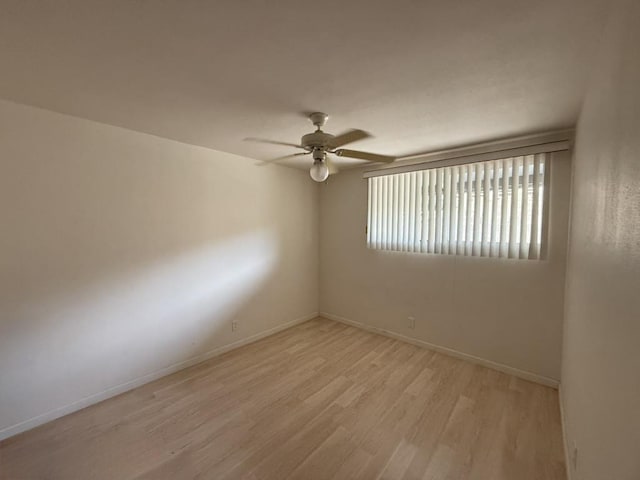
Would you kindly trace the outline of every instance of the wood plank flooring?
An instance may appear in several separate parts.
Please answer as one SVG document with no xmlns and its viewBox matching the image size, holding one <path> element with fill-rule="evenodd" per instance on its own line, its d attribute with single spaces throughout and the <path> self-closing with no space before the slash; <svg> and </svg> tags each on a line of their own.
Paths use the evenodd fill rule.
<svg viewBox="0 0 640 480">
<path fill-rule="evenodd" d="M 546 480 L 565 479 L 557 394 L 555 390 L 396 340 L 320 318 L 305 323 L 85 409 L 0 443 L 0 479 L 107 479 L 111 480 L 208 479 L 419 479 Z"/>
</svg>

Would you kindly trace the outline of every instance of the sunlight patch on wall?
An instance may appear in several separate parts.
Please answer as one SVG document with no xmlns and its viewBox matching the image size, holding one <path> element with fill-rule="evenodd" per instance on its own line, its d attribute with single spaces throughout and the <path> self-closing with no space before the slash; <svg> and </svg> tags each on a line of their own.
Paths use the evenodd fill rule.
<svg viewBox="0 0 640 480">
<path fill-rule="evenodd" d="M 256 294 L 275 268 L 278 258 L 278 243 L 271 231 L 255 231 L 171 258 L 164 258 L 144 269 L 114 276 L 80 290 L 65 294 L 14 313 L 20 316 L 17 331 L 12 332 L 10 344 L 2 346 L 3 370 L 0 386 L 3 396 L 0 408 L 0 427 L 13 424 L 16 419 L 6 418 L 18 403 L 34 402 L 33 411 L 39 411 L 37 392 L 49 391 L 47 404 L 61 403 L 96 392 L 104 385 L 114 385 L 148 373 L 234 341 L 229 319 Z"/>
</svg>

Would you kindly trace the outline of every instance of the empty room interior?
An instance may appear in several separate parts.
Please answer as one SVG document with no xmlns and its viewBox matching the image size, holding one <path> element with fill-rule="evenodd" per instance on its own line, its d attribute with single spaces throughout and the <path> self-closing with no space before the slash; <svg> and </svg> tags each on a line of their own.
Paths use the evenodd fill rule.
<svg viewBox="0 0 640 480">
<path fill-rule="evenodd" d="M 640 4 L 639 0 L 315 1 L 192 1 L 0 0 L 0 480 L 323 479 L 640 480 Z"/>
</svg>

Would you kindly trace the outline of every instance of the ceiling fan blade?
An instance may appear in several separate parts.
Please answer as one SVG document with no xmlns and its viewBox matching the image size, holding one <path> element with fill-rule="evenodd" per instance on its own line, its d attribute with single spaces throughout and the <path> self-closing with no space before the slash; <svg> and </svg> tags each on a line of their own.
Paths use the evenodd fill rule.
<svg viewBox="0 0 640 480">
<path fill-rule="evenodd" d="M 351 129 L 339 135 L 337 135 L 332 139 L 331 144 L 332 148 L 337 148 L 350 143 L 367 138 L 371 137 L 371 135 L 364 131 L 356 129 Z"/>
<path fill-rule="evenodd" d="M 331 158 L 327 155 L 325 158 L 325 162 L 328 168 L 329 174 L 330 175 L 332 175 L 338 173 L 339 171 L 338 167 L 336 165 Z"/>
<path fill-rule="evenodd" d="M 306 155 L 310 153 L 311 152 L 300 152 L 302 153 L 297 153 L 271 159 L 265 160 L 258 163 L 255 165 L 262 166 L 263 166 L 294 158 L 301 155 Z"/>
<path fill-rule="evenodd" d="M 300 145 L 286 142 L 276 141 L 265 139 L 250 137 L 249 137 L 242 139 L 245 141 L 270 144 L 298 148 L 304 148 Z"/>
<path fill-rule="evenodd" d="M 346 157 L 359 159 L 366 160 L 371 162 L 392 163 L 396 158 L 394 157 L 366 152 L 359 151 L 346 149 L 340 149 L 335 152 L 336 155 Z"/>
</svg>

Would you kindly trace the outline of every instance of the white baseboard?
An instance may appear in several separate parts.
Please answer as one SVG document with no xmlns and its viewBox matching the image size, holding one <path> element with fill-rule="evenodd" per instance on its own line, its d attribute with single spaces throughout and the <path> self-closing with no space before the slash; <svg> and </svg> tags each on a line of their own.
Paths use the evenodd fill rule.
<svg viewBox="0 0 640 480">
<path fill-rule="evenodd" d="M 75 402 L 49 411 L 37 416 L 0 430 L 0 441 L 36 427 L 94 404 L 141 386 L 157 379 L 202 362 L 229 351 L 254 342 L 296 325 L 317 317 L 319 312 L 314 312 L 304 316 L 223 346 L 214 349 L 181 362 L 172 365 L 116 386 L 107 389 L 103 391 L 83 398 Z"/>
<path fill-rule="evenodd" d="M 490 368 L 496 370 L 530 381 L 554 388 L 558 388 L 559 384 L 558 380 L 515 368 L 496 362 L 462 352 L 446 347 L 430 343 L 425 341 L 410 337 L 388 330 L 375 327 L 326 312 L 320 312 L 320 316 L 325 318 L 343 323 L 359 328 L 393 338 L 425 348 Z"/>
<path fill-rule="evenodd" d="M 567 480 L 572 480 L 573 476 L 573 470 L 571 462 L 569 443 L 568 434 L 566 426 L 566 416 L 562 392 L 562 385 L 559 385 L 558 392 L 559 399 L 560 417 L 564 451 L 565 463 L 565 467 Z"/>
</svg>

